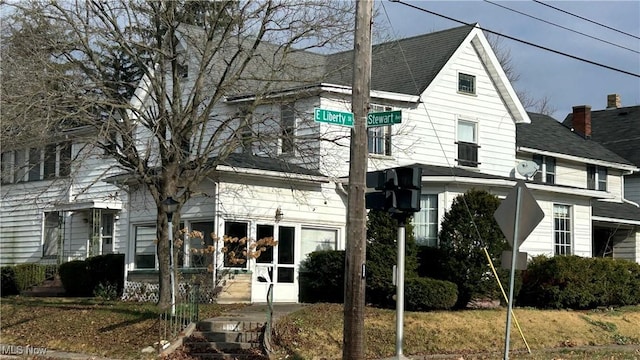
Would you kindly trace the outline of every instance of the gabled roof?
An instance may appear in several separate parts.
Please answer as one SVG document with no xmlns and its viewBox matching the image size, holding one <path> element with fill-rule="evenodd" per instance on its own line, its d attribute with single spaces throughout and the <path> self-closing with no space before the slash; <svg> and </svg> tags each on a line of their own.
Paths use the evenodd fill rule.
<svg viewBox="0 0 640 360">
<path fill-rule="evenodd" d="M 415 95 L 421 95 L 474 28 L 470 26 L 463 26 L 454 28 L 380 44 L 372 46 L 372 52 L 371 89 L 376 90 Z M 341 85 L 351 86 L 353 69 L 353 50 L 327 55 L 326 82 Z"/>
<path fill-rule="evenodd" d="M 616 108 L 594 111 L 591 112 L 591 139 L 603 145 L 603 146 L 640 167 L 640 105 L 635 106 Z M 563 122 L 567 127 L 572 127 L 573 114 L 569 114 Z"/>
<path fill-rule="evenodd" d="M 528 113 L 531 120 L 531 124 L 516 124 L 516 146 L 519 148 L 525 148 L 572 156 L 597 160 L 627 165 L 633 165 L 630 161 L 613 152 L 592 139 L 587 139 L 575 133 L 569 128 L 549 116 L 536 113 Z"/>
</svg>

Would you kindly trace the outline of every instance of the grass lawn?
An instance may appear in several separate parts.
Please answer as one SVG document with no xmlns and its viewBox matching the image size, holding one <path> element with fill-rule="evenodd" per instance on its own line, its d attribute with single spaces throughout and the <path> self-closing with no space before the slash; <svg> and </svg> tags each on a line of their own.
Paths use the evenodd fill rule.
<svg viewBox="0 0 640 360">
<path fill-rule="evenodd" d="M 0 300 L 0 343 L 21 346 L 30 345 L 65 351 L 78 352 L 120 359 L 145 358 L 139 351 L 159 340 L 162 329 L 158 309 L 152 304 L 113 302 L 101 302 L 91 299 L 43 298 L 8 297 Z M 534 360 L 551 359 L 575 359 L 640 360 L 640 306 L 603 311 L 545 311 L 529 309 L 515 309 L 516 316 L 532 351 L 532 355 L 515 353 L 509 358 Z M 451 312 L 405 313 L 404 355 L 464 354 L 464 359 L 501 359 L 504 346 L 505 309 Z M 314 304 L 281 319 L 276 326 L 278 358 L 297 359 L 340 359 L 342 351 L 342 306 L 333 304 Z M 395 354 L 395 311 L 367 308 L 365 314 L 365 332 L 366 356 L 371 359 L 390 358 Z M 214 317 L 222 312 L 239 308 L 243 305 L 213 305 L 201 305 L 200 318 Z M 511 333 L 511 349 L 517 352 L 526 349 L 518 331 L 515 327 Z M 609 346 L 587 351 L 579 347 L 594 345 Z"/>
</svg>

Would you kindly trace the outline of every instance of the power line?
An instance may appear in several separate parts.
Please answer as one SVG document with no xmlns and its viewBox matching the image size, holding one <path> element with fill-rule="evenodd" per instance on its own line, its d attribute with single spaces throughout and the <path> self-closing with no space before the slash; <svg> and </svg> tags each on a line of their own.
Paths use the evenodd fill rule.
<svg viewBox="0 0 640 360">
<path fill-rule="evenodd" d="M 595 40 L 627 50 L 640 54 L 640 51 L 635 50 L 612 42 L 578 31 L 555 23 L 545 20 L 523 12 L 519 11 L 497 3 L 493 2 L 489 0 L 482 0 L 488 3 L 502 8 L 534 19 L 560 28 L 566 30 L 588 37 Z"/>
<path fill-rule="evenodd" d="M 542 2 L 537 0 L 533 0 L 534 2 L 544 6 L 546 6 L 553 9 L 558 11 L 575 17 L 592 23 L 611 30 L 637 39 L 640 39 L 640 37 L 620 30 L 595 21 L 572 13 L 570 12 L 556 7 Z"/>
<path fill-rule="evenodd" d="M 484 31 L 515 41 L 531 46 L 573 59 L 618 72 L 628 75 L 640 78 L 640 74 L 634 73 L 590 60 L 566 53 L 540 45 L 524 40 L 507 35 L 491 30 L 477 26 L 478 28 Z M 401 0 L 391 0 L 393 1 L 418 10 L 447 19 L 451 21 L 457 22 L 471 27 L 475 27 L 475 25 L 441 14 L 407 3 Z"/>
</svg>

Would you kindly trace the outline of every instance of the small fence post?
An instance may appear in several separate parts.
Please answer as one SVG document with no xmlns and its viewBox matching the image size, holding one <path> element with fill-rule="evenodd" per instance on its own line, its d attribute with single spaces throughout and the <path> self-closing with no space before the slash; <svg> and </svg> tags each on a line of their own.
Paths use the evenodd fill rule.
<svg viewBox="0 0 640 360">
<path fill-rule="evenodd" d="M 191 308 L 190 321 L 195 322 L 199 321 L 199 310 L 200 284 L 199 282 L 195 282 L 191 290 L 190 299 L 190 310 Z"/>
</svg>

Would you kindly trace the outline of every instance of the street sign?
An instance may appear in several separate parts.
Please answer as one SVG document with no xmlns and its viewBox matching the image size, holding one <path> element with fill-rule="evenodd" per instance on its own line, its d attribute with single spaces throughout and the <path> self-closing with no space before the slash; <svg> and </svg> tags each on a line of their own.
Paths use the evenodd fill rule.
<svg viewBox="0 0 640 360">
<path fill-rule="evenodd" d="M 386 126 L 401 123 L 401 111 L 400 110 L 396 111 L 374 112 L 367 114 L 367 127 L 373 127 Z"/>
<path fill-rule="evenodd" d="M 516 259 L 516 265 L 515 270 L 526 270 L 527 264 L 528 254 L 525 252 L 517 252 Z M 511 265 L 513 256 L 512 251 L 506 250 L 501 253 L 501 267 L 504 269 L 511 269 Z"/>
<path fill-rule="evenodd" d="M 509 243 L 513 249 L 514 231 L 517 223 L 518 228 L 518 232 L 517 246 L 514 251 L 522 244 L 544 217 L 544 213 L 529 190 L 522 181 L 518 181 L 495 212 L 494 216 L 499 226 Z M 518 199 L 518 191 L 520 194 L 520 199 Z M 518 213 L 518 219 L 515 218 Z"/>
<path fill-rule="evenodd" d="M 353 127 L 354 121 L 353 113 L 330 110 L 318 108 L 314 108 L 314 121 L 317 122 L 326 123 L 343 126 Z"/>
</svg>

